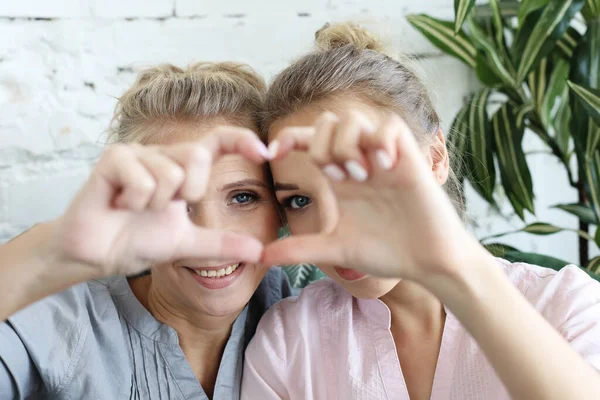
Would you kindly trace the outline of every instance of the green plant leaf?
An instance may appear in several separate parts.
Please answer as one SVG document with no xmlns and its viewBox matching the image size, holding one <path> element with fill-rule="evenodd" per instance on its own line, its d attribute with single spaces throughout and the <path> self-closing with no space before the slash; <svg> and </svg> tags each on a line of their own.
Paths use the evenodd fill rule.
<svg viewBox="0 0 600 400">
<path fill-rule="evenodd" d="M 519 250 L 511 246 L 505 244 L 499 243 L 492 243 L 488 244 L 483 245 L 493 256 L 503 258 L 506 252 L 508 251 L 519 252 Z"/>
<path fill-rule="evenodd" d="M 474 69 L 476 65 L 475 59 L 477 51 L 465 34 L 461 31 L 457 33 L 454 32 L 452 22 L 436 19 L 423 14 L 411 15 L 407 16 L 409 23 L 423 34 L 433 44 L 446 53 L 457 58 Z"/>
<path fill-rule="evenodd" d="M 476 59 L 476 66 L 475 71 L 478 78 L 483 85 L 490 87 L 497 87 L 501 86 L 503 82 L 498 76 L 491 68 L 488 61 L 483 52 L 478 52 Z"/>
<path fill-rule="evenodd" d="M 594 225 L 599 223 L 594 212 L 589 206 L 575 203 L 571 204 L 560 204 L 550 207 L 553 208 L 559 209 L 578 217 L 582 221 L 588 224 Z"/>
<path fill-rule="evenodd" d="M 514 75 L 514 69 L 510 63 L 510 59 L 506 57 L 502 58 L 496 49 L 494 45 L 489 39 L 486 34 L 476 22 L 472 18 L 469 21 L 469 30 L 474 43 L 480 51 L 482 51 L 490 69 L 503 83 L 512 88 L 516 87 L 516 83 Z"/>
<path fill-rule="evenodd" d="M 551 52 L 558 40 L 562 37 L 569 27 L 571 19 L 577 14 L 583 6 L 585 0 L 549 0 L 539 18 L 526 18 L 523 25 L 518 30 L 513 46 L 513 57 L 519 60 L 516 77 L 517 82 L 522 82 L 529 73 L 539 62 L 543 58 Z"/>
<path fill-rule="evenodd" d="M 552 68 L 546 89 L 542 95 L 542 100 L 539 106 L 539 113 L 543 126 L 548 130 L 552 123 L 552 114 L 556 107 L 560 106 L 561 101 L 566 101 L 565 94 L 568 90 L 567 83 L 570 65 L 565 59 L 557 58 Z"/>
<path fill-rule="evenodd" d="M 600 246 L 600 227 L 597 227 L 596 230 L 594 238 L 594 243 L 595 241 L 596 245 Z"/>
<path fill-rule="evenodd" d="M 600 18 L 600 0 L 587 0 L 585 5 L 582 11 L 582 14 L 584 18 L 587 22 Z"/>
<path fill-rule="evenodd" d="M 573 83 L 589 89 L 600 89 L 600 20 L 595 20 L 588 23 L 588 28 L 586 32 L 579 42 L 571 61 L 570 75 L 569 80 Z M 573 94 L 570 98 L 572 113 L 571 126 L 571 130 L 575 145 L 576 152 L 581 166 L 581 162 L 587 155 L 588 159 L 596 149 L 600 135 L 600 128 L 591 119 L 586 108 Z"/>
<path fill-rule="evenodd" d="M 596 151 L 593 155 L 584 155 L 583 163 L 584 185 L 597 218 L 600 214 L 600 152 Z"/>
<path fill-rule="evenodd" d="M 538 223 L 533 223 L 521 229 L 522 232 L 525 232 L 538 235 L 548 235 L 560 232 L 565 229 L 547 223 L 537 222 Z"/>
<path fill-rule="evenodd" d="M 455 23 L 454 30 L 457 34 L 461 29 L 464 22 L 469 14 L 475 3 L 475 0 L 454 0 L 455 18 Z"/>
<path fill-rule="evenodd" d="M 563 36 L 557 42 L 557 48 L 558 52 L 561 56 L 567 60 L 571 60 L 576 47 L 580 40 L 582 36 L 577 30 L 572 27 L 569 27 Z"/>
<path fill-rule="evenodd" d="M 512 18 L 517 16 L 521 6 L 521 2 L 514 0 L 500 0 L 499 7 L 500 13 L 503 18 Z M 494 12 L 489 4 L 476 4 L 474 8 L 471 13 L 474 18 L 480 20 L 489 18 L 493 17 Z"/>
<path fill-rule="evenodd" d="M 598 256 L 589 261 L 588 265 L 586 266 L 586 270 L 594 274 L 599 274 L 600 272 L 600 256 Z"/>
<path fill-rule="evenodd" d="M 571 108 L 569 100 L 569 92 L 565 91 L 562 98 L 560 100 L 561 103 L 552 122 L 553 137 L 561 153 L 561 157 L 566 165 L 569 165 L 569 161 L 571 153 L 570 147 L 571 139 L 570 123 L 571 121 Z"/>
<path fill-rule="evenodd" d="M 540 116 L 541 112 L 541 109 L 549 78 L 549 62 L 547 58 L 543 58 L 540 62 L 537 68 L 531 71 L 528 76 L 527 81 L 528 86 L 531 92 L 531 96 L 535 110 Z"/>
<path fill-rule="evenodd" d="M 505 103 L 494 115 L 492 119 L 492 123 L 496 149 L 501 175 L 502 184 L 509 199 L 518 215 L 523 219 L 523 209 L 526 209 L 535 214 L 533 199 L 533 186 L 531 176 L 521 144 L 524 133 L 524 126 L 518 127 L 516 121 L 514 109 L 509 103 Z"/>
<path fill-rule="evenodd" d="M 520 27 L 523 24 L 526 18 L 531 12 L 536 11 L 544 7 L 548 4 L 549 0 L 523 0 L 519 9 L 518 14 L 518 23 Z"/>
<path fill-rule="evenodd" d="M 469 179 L 479 194 L 491 204 L 495 204 L 493 196 L 496 178 L 495 167 L 493 157 L 493 134 L 491 124 L 487 112 L 487 102 L 492 89 L 486 88 L 478 92 L 471 100 L 467 120 L 468 147 L 470 151 L 469 175 Z"/>
<path fill-rule="evenodd" d="M 584 87 L 576 84 L 572 82 L 568 82 L 568 84 L 575 96 L 581 103 L 586 110 L 588 114 L 595 122 L 600 127 L 600 90 L 593 89 Z"/>
<path fill-rule="evenodd" d="M 502 53 L 510 63 L 510 59 L 508 58 L 506 53 L 502 52 L 505 48 L 504 33 L 504 26 L 501 12 L 498 0 L 490 0 L 490 4 L 493 14 L 492 20 L 494 25 L 495 30 L 495 34 L 496 46 Z"/>
</svg>

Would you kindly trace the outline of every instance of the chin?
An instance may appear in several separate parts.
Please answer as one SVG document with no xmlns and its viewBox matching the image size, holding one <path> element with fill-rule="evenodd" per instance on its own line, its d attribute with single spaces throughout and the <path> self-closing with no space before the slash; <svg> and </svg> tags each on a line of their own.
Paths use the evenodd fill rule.
<svg viewBox="0 0 600 400">
<path fill-rule="evenodd" d="M 376 299 L 385 295 L 395 288 L 400 281 L 400 279 L 389 279 L 372 277 L 368 275 L 356 280 L 351 281 L 343 279 L 332 267 L 328 267 L 324 268 L 321 268 L 326 275 L 340 285 L 354 297 L 362 299 Z"/>
</svg>

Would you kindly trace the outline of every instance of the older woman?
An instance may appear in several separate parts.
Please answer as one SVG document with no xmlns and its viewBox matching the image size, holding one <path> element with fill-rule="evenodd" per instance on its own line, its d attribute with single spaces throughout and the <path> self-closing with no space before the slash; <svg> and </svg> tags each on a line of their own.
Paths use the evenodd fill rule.
<svg viewBox="0 0 600 400">
<path fill-rule="evenodd" d="M 263 244 L 275 240 L 279 219 L 265 162 L 267 151 L 256 135 L 256 116 L 265 90 L 262 80 L 241 64 L 198 64 L 184 70 L 169 65 L 146 70 L 119 100 L 112 137 L 122 144 L 109 147 L 64 215 L 56 221 L 39 225 L 0 248 L 0 315 L 5 322 L 0 326 L 0 399 L 21 398 L 168 399 L 238 398 L 243 353 L 260 317 L 271 304 L 289 294 L 289 284 L 280 270 L 271 270 L 259 264 Z M 149 268 L 152 273 L 127 279 Z"/>
</svg>

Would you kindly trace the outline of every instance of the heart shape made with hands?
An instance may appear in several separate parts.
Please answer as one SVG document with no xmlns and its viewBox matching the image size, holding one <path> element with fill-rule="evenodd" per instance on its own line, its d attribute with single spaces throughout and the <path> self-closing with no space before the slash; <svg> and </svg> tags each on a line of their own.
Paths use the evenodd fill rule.
<svg viewBox="0 0 600 400">
<path fill-rule="evenodd" d="M 434 269 L 442 268 L 464 245 L 468 235 L 449 198 L 434 177 L 432 170 L 408 125 L 400 117 L 390 116 L 379 127 L 373 128 L 360 119 L 350 122 L 326 114 L 317 121 L 314 128 L 284 128 L 269 147 L 275 159 L 283 158 L 292 151 L 304 151 L 328 175 L 338 203 L 337 225 L 331 232 L 294 236 L 280 240 L 265 246 L 262 261 L 268 265 L 287 265 L 307 262 L 317 264 L 335 265 L 355 269 L 374 276 L 403 278 L 417 280 Z M 342 179 L 347 171 L 353 178 Z"/>
</svg>

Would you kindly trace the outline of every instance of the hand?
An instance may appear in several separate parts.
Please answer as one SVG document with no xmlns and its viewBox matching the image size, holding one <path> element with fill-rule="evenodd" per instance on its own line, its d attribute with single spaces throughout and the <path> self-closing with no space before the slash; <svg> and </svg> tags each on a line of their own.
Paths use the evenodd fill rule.
<svg viewBox="0 0 600 400">
<path fill-rule="evenodd" d="M 340 119 L 328 112 L 317 121 L 314 128 L 290 128 L 281 132 L 276 143 L 270 145 L 278 149 L 277 158 L 283 158 L 292 150 L 305 151 L 330 178 L 338 203 L 337 223 L 333 231 L 310 235 L 293 236 L 265 247 L 264 262 L 271 264 L 288 264 L 304 262 L 322 263 L 356 269 L 375 276 L 406 278 L 422 282 L 435 273 L 445 273 L 464 257 L 476 243 L 465 230 L 448 197 L 434 177 L 431 168 L 408 125 L 399 117 L 394 114 L 375 127 L 363 116 L 357 113 Z M 354 176 L 354 180 L 344 179 L 348 172 Z"/>
<path fill-rule="evenodd" d="M 260 258 L 264 246 L 258 240 L 233 233 L 216 231 L 196 226 L 188 218 L 186 202 L 198 202 L 204 195 L 208 182 L 213 161 L 224 153 L 238 153 L 253 162 L 262 163 L 267 156 L 267 149 L 253 132 L 243 128 L 221 127 L 197 141 L 166 146 L 114 145 L 106 150 L 87 181 L 66 212 L 57 222 L 56 247 L 60 257 L 64 262 L 82 264 L 93 269 L 101 276 L 116 274 L 136 274 L 155 264 L 182 258 L 240 260 L 256 263 Z"/>
</svg>

